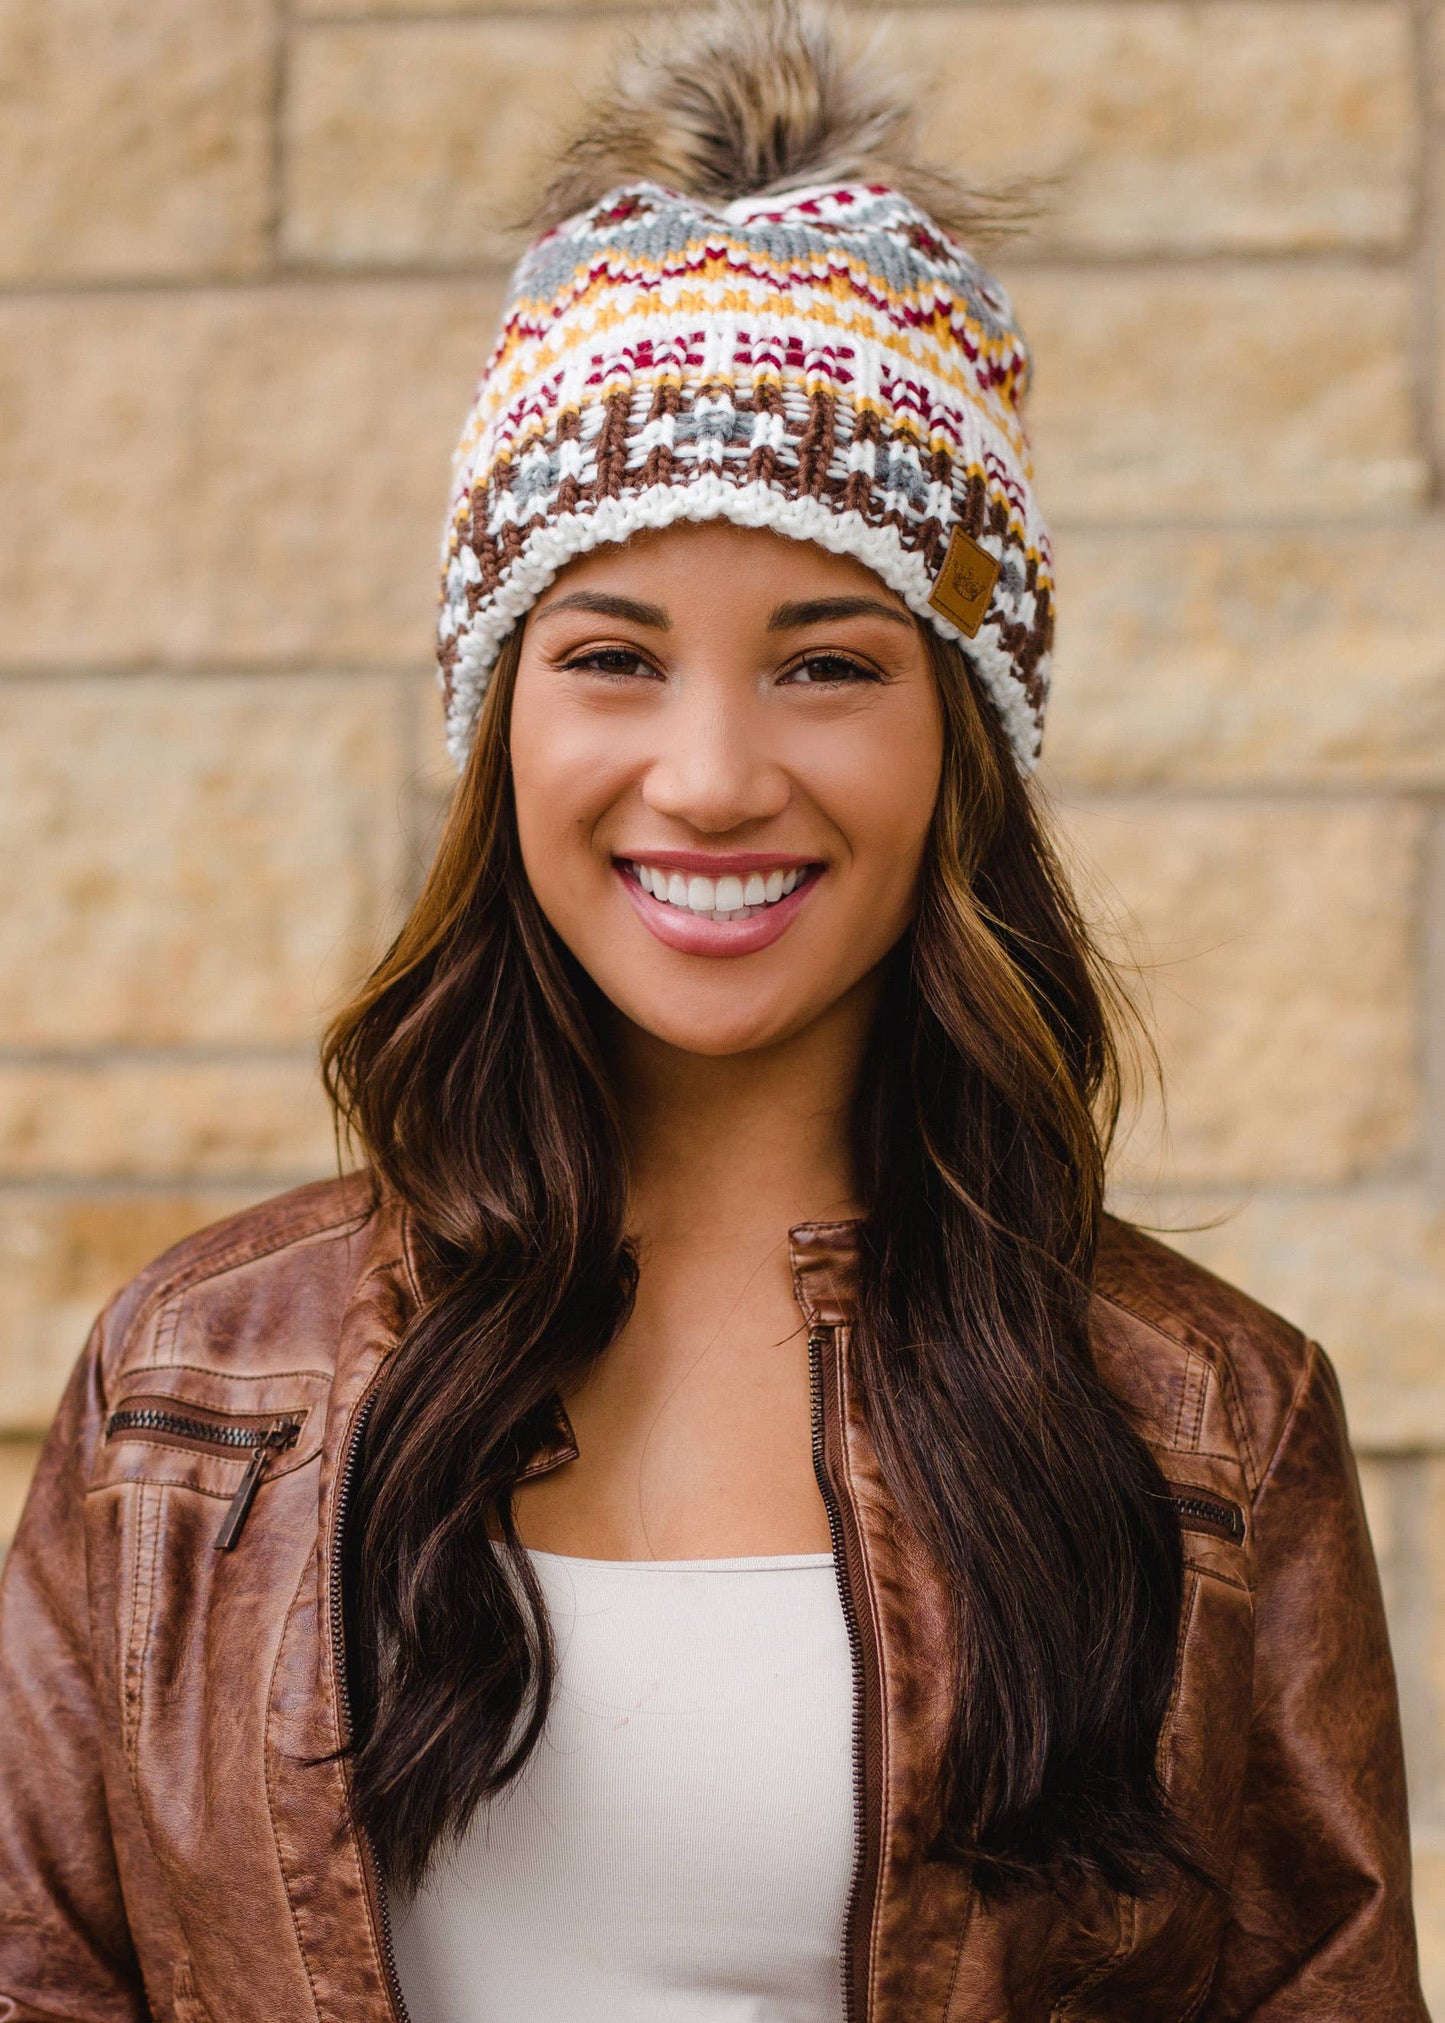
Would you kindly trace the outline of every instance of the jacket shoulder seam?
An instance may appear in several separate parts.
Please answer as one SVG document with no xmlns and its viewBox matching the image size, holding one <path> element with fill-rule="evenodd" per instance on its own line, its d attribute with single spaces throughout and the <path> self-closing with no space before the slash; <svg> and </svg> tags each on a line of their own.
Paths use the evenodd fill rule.
<svg viewBox="0 0 1445 2023">
<path fill-rule="evenodd" d="M 1212 1334 L 1191 1325 L 1189 1340 L 1182 1334 L 1163 1325 L 1157 1316 L 1144 1313 L 1114 1292 L 1095 1288 L 1095 1295 L 1102 1302 L 1127 1315 L 1188 1354 L 1203 1353 L 1219 1379 L 1225 1406 L 1235 1438 L 1240 1447 L 1252 1482 L 1257 1485 L 1261 1478 L 1247 1419 L 1240 1400 L 1231 1356 L 1223 1344 Z"/>
<path fill-rule="evenodd" d="M 127 1320 L 115 1345 L 116 1374 L 124 1367 L 127 1349 L 152 1321 L 162 1320 L 168 1308 L 185 1294 L 244 1265 L 270 1258 L 313 1238 L 329 1236 L 348 1228 L 359 1228 L 368 1220 L 369 1211 L 354 1212 L 336 1219 L 288 1228 L 271 1240 L 239 1241 L 181 1264 L 142 1296 L 136 1311 Z M 111 1304 L 112 1309 L 124 1294 L 117 1294 Z"/>
<path fill-rule="evenodd" d="M 1306 1393 L 1312 1385 L 1321 1365 L 1322 1352 L 1318 1343 L 1311 1339 L 1306 1341 L 1306 1353 L 1302 1370 L 1288 1407 L 1282 1418 L 1280 1430 L 1257 1482 L 1252 1501 L 1256 1505 L 1264 1493 L 1291 1431 L 1301 1412 Z"/>
</svg>

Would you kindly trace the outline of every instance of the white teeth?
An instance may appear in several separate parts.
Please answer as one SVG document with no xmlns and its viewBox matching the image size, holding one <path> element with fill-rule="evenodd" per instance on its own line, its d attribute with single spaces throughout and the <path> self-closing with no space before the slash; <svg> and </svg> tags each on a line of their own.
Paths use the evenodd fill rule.
<svg viewBox="0 0 1445 2023">
<path fill-rule="evenodd" d="M 722 921 L 745 920 L 793 891 L 805 873 L 800 869 L 776 869 L 767 874 L 750 873 L 746 880 L 729 873 L 715 880 L 703 876 L 664 871 L 634 860 L 632 867 L 642 888 L 657 900 L 699 915 Z"/>
</svg>

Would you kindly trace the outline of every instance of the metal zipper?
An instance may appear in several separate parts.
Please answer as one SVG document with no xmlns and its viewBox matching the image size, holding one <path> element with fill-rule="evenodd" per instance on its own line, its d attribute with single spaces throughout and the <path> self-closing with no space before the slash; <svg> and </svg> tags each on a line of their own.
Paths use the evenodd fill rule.
<svg viewBox="0 0 1445 2023">
<path fill-rule="evenodd" d="M 1241 1542 L 1245 1535 L 1245 1515 L 1237 1504 L 1201 1491 L 1173 1489 L 1171 1498 L 1182 1527 L 1217 1535 L 1236 1543 Z"/>
<path fill-rule="evenodd" d="M 334 1670 L 345 1742 L 349 1746 L 352 1739 L 352 1707 L 346 1664 L 343 1584 L 343 1549 L 345 1520 L 355 1482 L 363 1436 L 374 1402 L 380 1378 L 378 1373 L 360 1404 L 338 1476 L 330 1553 L 330 1627 Z M 390 1907 L 380 1869 L 368 1836 L 353 1816 L 352 1821 L 377 1913 L 378 1933 L 384 1975 L 396 2023 L 411 2023 L 396 1964 Z"/>
<path fill-rule="evenodd" d="M 839 1497 L 827 1467 L 823 1354 L 833 1344 L 835 1329 L 815 1327 L 808 1335 L 814 1471 L 827 1514 L 840 1599 L 853 1665 L 855 1704 L 852 1760 L 855 1822 L 855 1861 L 845 1913 L 841 1969 L 843 2023 L 866 2023 L 867 1996 L 860 2002 L 856 1987 L 859 1923 L 864 1901 L 868 1843 L 867 1738 L 868 1703 L 865 1691 L 865 1660 L 863 1630 L 854 1596 L 859 1555 L 849 1533 Z"/>
<path fill-rule="evenodd" d="M 159 1436 L 157 1444 L 178 1443 L 227 1451 L 250 1450 L 250 1460 L 213 1542 L 214 1550 L 230 1551 L 237 1545 L 271 1456 L 295 1446 L 301 1429 L 302 1417 L 278 1414 L 267 1427 L 203 1419 L 161 1404 L 118 1408 L 106 1418 L 105 1440 L 138 1435 Z"/>
</svg>

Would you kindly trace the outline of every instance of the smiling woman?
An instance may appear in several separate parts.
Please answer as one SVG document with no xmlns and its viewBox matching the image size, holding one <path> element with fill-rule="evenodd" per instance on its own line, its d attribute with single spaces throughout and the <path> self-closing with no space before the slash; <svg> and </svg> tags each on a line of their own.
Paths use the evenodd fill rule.
<svg viewBox="0 0 1445 2023">
<path fill-rule="evenodd" d="M 439 663 L 460 783 L 425 888 L 396 941 L 324 1042 L 327 1083 L 366 1169 L 247 1213 L 162 1259 L 111 1305 L 75 1375 L 7 1569 L 0 1627 L 0 2012 L 23 2023 L 317 2017 L 328 2023 L 551 2023 L 1195 2023 L 1419 2023 L 1397 1714 L 1377 1582 L 1332 1370 L 1295 1329 L 1103 1212 L 1122 1003 L 1079 918 L 1031 781 L 1048 689 L 1052 570 L 1020 416 L 1029 360 L 1006 295 L 962 246 L 980 208 L 895 146 L 906 112 L 842 59 L 821 22 L 778 0 L 695 21 L 625 81 L 560 167 L 459 444 L 443 560 Z"/>
<path fill-rule="evenodd" d="M 697 1053 L 725 1053 L 793 1040 L 841 997 L 846 999 L 900 939 L 910 915 L 940 774 L 943 726 L 928 651 L 913 614 L 856 560 L 725 521 L 678 527 L 593 551 L 566 568 L 526 621 L 511 708 L 511 765 L 524 870 L 548 920 L 613 1005 L 650 1028 L 661 1003 L 671 1007 L 658 1036 Z M 765 956 L 715 973 L 676 956 Z"/>
</svg>

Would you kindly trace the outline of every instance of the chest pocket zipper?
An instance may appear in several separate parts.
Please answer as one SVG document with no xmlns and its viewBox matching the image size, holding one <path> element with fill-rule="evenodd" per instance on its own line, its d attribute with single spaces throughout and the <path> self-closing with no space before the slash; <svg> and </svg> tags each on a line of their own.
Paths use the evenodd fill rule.
<svg viewBox="0 0 1445 2023">
<path fill-rule="evenodd" d="M 130 1437 L 192 1450 L 234 1454 L 249 1453 L 248 1465 L 226 1511 L 213 1543 L 214 1550 L 231 1551 L 238 1542 L 271 1458 L 292 1448 L 300 1435 L 302 1416 L 278 1414 L 265 1424 L 224 1421 L 202 1416 L 203 1410 L 180 1400 L 172 1402 L 149 1401 L 116 1408 L 106 1420 L 106 1441 Z"/>
<path fill-rule="evenodd" d="M 1193 1530 L 1224 1538 L 1234 1543 L 1241 1543 L 1245 1535 L 1245 1517 L 1238 1504 L 1202 1491 L 1171 1485 L 1171 1498 L 1182 1529 Z"/>
</svg>

